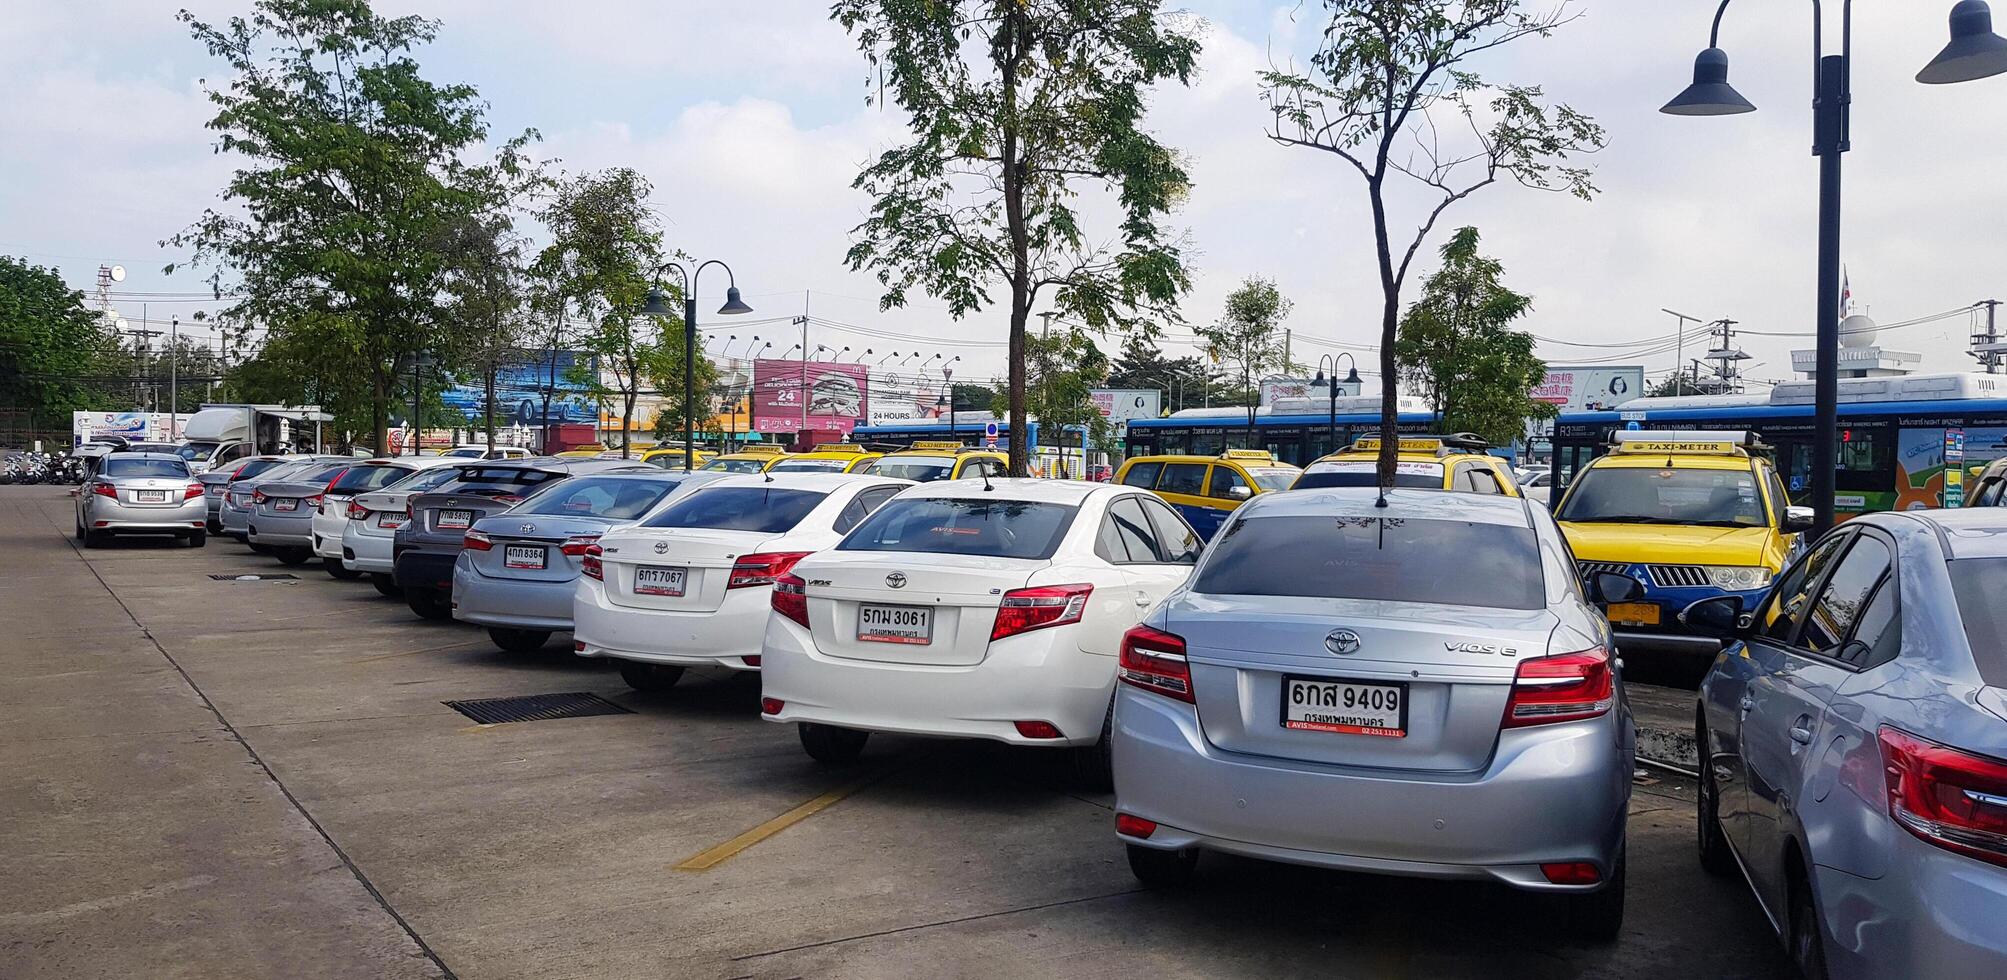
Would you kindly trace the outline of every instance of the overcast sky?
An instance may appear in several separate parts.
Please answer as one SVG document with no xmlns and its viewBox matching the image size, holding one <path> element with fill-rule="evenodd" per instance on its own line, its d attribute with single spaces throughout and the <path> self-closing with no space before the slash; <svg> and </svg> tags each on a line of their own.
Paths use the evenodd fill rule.
<svg viewBox="0 0 2007 980">
<path fill-rule="evenodd" d="M 992 310 L 956 322 L 924 295 L 903 311 L 877 312 L 875 281 L 840 262 L 868 202 L 848 187 L 860 164 L 900 135 L 898 115 L 865 105 L 866 63 L 819 0 L 385 0 L 378 9 L 442 19 L 441 39 L 418 55 L 430 78 L 478 86 L 497 137 L 533 127 L 545 134 L 541 149 L 571 171 L 633 165 L 652 178 L 672 246 L 730 262 L 758 320 L 801 313 L 922 339 L 897 339 L 818 327 L 809 344 L 960 355 L 969 376 L 1000 372 L 1006 313 Z M 1528 40 L 1481 66 L 1489 79 L 1541 86 L 1606 125 L 1611 146 L 1591 160 L 1601 192 L 1593 204 L 1499 184 L 1452 210 L 1428 251 L 1455 225 L 1475 224 L 1513 286 L 1536 299 L 1525 327 L 1543 338 L 1606 345 L 1671 334 L 1675 322 L 1659 309 L 1740 320 L 1742 330 L 1807 333 L 1814 328 L 1816 161 L 1810 154 L 1811 40 L 1809 5 L 1747 2 L 1730 7 L 1722 32 L 1735 84 L 1761 111 L 1728 118 L 1671 118 L 1655 110 L 1685 85 L 1714 9 L 1713 0 L 1582 0 L 1579 19 L 1548 40 Z M 59 267 L 73 286 L 89 290 L 100 261 L 125 265 L 128 291 L 199 291 L 198 275 L 158 271 L 179 256 L 156 245 L 212 204 L 233 163 L 214 154 L 199 79 L 223 75 L 160 0 L 19 0 L 0 26 L 0 252 Z M 1195 0 L 1183 7 L 1204 21 L 1205 47 L 1193 87 L 1156 91 L 1148 126 L 1188 157 L 1195 187 L 1174 221 L 1193 237 L 1194 289 L 1182 307 L 1189 322 L 1215 318 L 1225 293 L 1248 275 L 1272 276 L 1295 302 L 1296 359 L 1377 343 L 1379 299 L 1362 184 L 1333 156 L 1265 141 L 1255 71 L 1309 55 L 1318 5 Z M 2007 180 L 2007 77 L 1938 88 L 1911 78 L 1944 42 L 1950 0 L 1859 4 L 1853 138 L 1847 165 L 1844 252 L 1856 301 L 1886 324 L 2007 296 Z M 1927 370 L 1964 370 L 1967 316 L 1884 334 L 1884 346 L 1924 352 Z M 1747 335 L 1752 377 L 1790 378 L 1788 350 L 1810 339 Z M 1627 350 L 1542 343 L 1551 364 L 1627 356 Z M 758 333 L 779 351 L 797 341 L 782 322 L 744 325 L 736 354 Z M 194 0 L 197 15 L 217 20 L 247 6 L 239 0 Z M 163 302 L 147 310 L 155 321 L 205 305 Z M 1671 351 L 1626 361 L 1671 369 Z M 129 320 L 141 316 L 137 300 L 119 304 Z"/>
</svg>

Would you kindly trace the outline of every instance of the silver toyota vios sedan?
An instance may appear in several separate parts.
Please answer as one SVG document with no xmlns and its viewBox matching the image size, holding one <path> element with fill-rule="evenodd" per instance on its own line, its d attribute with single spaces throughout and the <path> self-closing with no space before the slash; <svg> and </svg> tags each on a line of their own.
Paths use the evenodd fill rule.
<svg viewBox="0 0 2007 980">
<path fill-rule="evenodd" d="M 98 547 L 117 535 L 171 535 L 199 548 L 205 544 L 207 507 L 203 490 L 184 460 L 172 454 L 119 452 L 105 455 L 94 476 L 77 490 L 75 536 L 87 547 Z"/>
<path fill-rule="evenodd" d="M 1187 584 L 1169 597 L 1123 640 L 1112 729 L 1118 831 L 1138 879 L 1157 887 L 1183 882 L 1205 849 L 1291 863 L 1403 876 L 1489 880 L 1553 896 L 1558 922 L 1579 938 L 1606 940 L 1617 934 L 1624 908 L 1624 845 L 1635 736 L 1606 620 L 1577 579 L 1562 537 L 1545 508 L 1516 498 L 1423 490 L 1391 490 L 1380 507 L 1374 489 L 1335 488 L 1261 495 L 1241 507 L 1208 548 Z M 1625 599 L 1639 584 L 1620 575 L 1598 576 L 1609 599 Z"/>
<path fill-rule="evenodd" d="M 1788 569 L 1756 610 L 1742 611 L 1735 596 L 1697 602 L 1682 614 L 1688 627 L 1732 641 L 1716 659 L 1700 690 L 1696 735 L 1705 761 L 1697 806 L 1702 866 L 1722 875 L 1741 870 L 1805 977 L 2007 977 L 2007 510 L 1983 508 L 1875 514 L 1847 521 Z"/>
</svg>

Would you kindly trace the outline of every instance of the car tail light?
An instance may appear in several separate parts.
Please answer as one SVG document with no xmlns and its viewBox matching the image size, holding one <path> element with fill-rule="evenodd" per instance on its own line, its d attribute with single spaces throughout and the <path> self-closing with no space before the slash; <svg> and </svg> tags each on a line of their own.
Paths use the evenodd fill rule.
<svg viewBox="0 0 2007 980">
<path fill-rule="evenodd" d="M 1561 863 L 1544 863 L 1540 865 L 1543 874 L 1549 883 L 1560 885 L 1594 885 L 1601 881 L 1601 873 L 1595 864 L 1587 862 L 1563 862 Z"/>
<path fill-rule="evenodd" d="M 468 550 L 479 551 L 487 551 L 492 550 L 493 544 L 492 540 L 487 533 L 474 530 L 468 530 L 463 537 L 463 547 Z"/>
<path fill-rule="evenodd" d="M 1191 674 L 1186 655 L 1186 644 L 1182 637 L 1143 625 L 1138 625 L 1125 632 L 1120 649 L 1117 677 L 1124 682 L 1187 703 L 1195 703 Z"/>
<path fill-rule="evenodd" d="M 775 581 L 771 595 L 772 609 L 805 628 L 809 628 L 805 579 L 791 574 L 784 574 Z"/>
<path fill-rule="evenodd" d="M 728 589 L 771 585 L 781 576 L 787 574 L 793 566 L 813 552 L 769 552 L 743 555 L 737 559 L 731 571 L 727 585 Z"/>
<path fill-rule="evenodd" d="M 346 513 L 348 518 L 352 520 L 366 520 L 370 513 L 370 509 L 357 502 L 351 501 L 348 505 Z"/>
<path fill-rule="evenodd" d="M 1116 826 L 1118 834 L 1143 839 L 1149 838 L 1159 826 L 1156 822 L 1124 813 L 1117 813 Z"/>
<path fill-rule="evenodd" d="M 252 500 L 254 504 L 262 504 L 268 499 L 262 490 L 253 490 L 252 495 Z"/>
<path fill-rule="evenodd" d="M 204 497 L 206 493 L 204 486 L 199 483 L 193 483 L 186 486 L 184 493 L 184 500 L 196 499 Z"/>
<path fill-rule="evenodd" d="M 581 570 L 584 575 L 596 580 L 603 580 L 602 547 L 596 543 L 585 546 L 581 556 Z"/>
<path fill-rule="evenodd" d="M 594 546 L 601 535 L 578 535 L 567 538 L 560 546 L 560 552 L 564 555 L 572 557 L 583 557 L 588 553 L 588 549 Z"/>
<path fill-rule="evenodd" d="M 761 698 L 761 709 L 762 713 L 771 715 L 780 713 L 783 709 L 786 703 L 782 700 L 768 697 Z"/>
<path fill-rule="evenodd" d="M 1532 659 L 1520 662 L 1502 723 L 1503 728 L 1525 727 L 1581 720 L 1606 714 L 1614 705 L 1614 679 L 1607 652 L 1600 647 L 1578 652 Z"/>
<path fill-rule="evenodd" d="M 492 499 L 510 506 L 520 503 L 525 498 L 521 496 L 513 494 L 497 494 Z"/>
<path fill-rule="evenodd" d="M 113 485 L 105 483 L 96 483 L 92 485 L 92 493 L 114 499 L 118 498 L 116 489 Z"/>
<path fill-rule="evenodd" d="M 1996 865 L 2007 866 L 2007 762 L 1968 753 L 1885 726 L 1878 730 L 1890 815 L 1913 835 L 1937 846 Z"/>
<path fill-rule="evenodd" d="M 1032 720 L 1021 720 L 1013 723 L 1018 734 L 1022 737 L 1030 739 L 1055 739 L 1062 738 L 1063 734 L 1056 726 L 1049 722 Z"/>
<path fill-rule="evenodd" d="M 1080 622 L 1093 587 L 1087 583 L 1066 585 L 1034 587 L 1014 590 L 1005 593 L 999 606 L 991 637 L 992 641 L 1034 630 Z"/>
<path fill-rule="evenodd" d="M 415 501 L 408 500 L 405 509 L 405 513 L 407 520 L 415 520 Z"/>
<path fill-rule="evenodd" d="M 762 659 L 761 655 L 747 655 L 742 657 L 743 662 L 749 667 L 761 667 Z"/>
</svg>

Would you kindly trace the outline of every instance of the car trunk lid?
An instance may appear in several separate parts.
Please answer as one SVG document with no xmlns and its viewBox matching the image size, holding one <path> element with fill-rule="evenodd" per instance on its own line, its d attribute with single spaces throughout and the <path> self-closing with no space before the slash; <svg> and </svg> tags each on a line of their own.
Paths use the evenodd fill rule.
<svg viewBox="0 0 2007 980">
<path fill-rule="evenodd" d="M 565 555 L 561 549 L 566 540 L 579 536 L 598 536 L 612 523 L 603 519 L 574 516 L 530 516 L 516 517 L 505 515 L 478 521 L 474 529 L 488 535 L 491 545 L 488 550 L 469 550 L 470 562 L 475 571 L 485 576 L 538 581 L 566 581 L 575 578 L 580 571 L 582 555 Z"/>
<path fill-rule="evenodd" d="M 656 611 L 705 612 L 717 610 L 724 600 L 733 567 L 741 556 L 761 551 L 770 542 L 778 541 L 782 535 L 765 532 L 695 528 L 651 528 L 622 531 L 601 538 L 603 579 L 608 600 L 617 605 Z"/>
<path fill-rule="evenodd" d="M 1026 587 L 1033 575 L 1050 564 L 1049 560 L 887 551 L 829 551 L 819 555 L 810 569 L 796 571 L 806 582 L 809 619 L 816 648 L 826 655 L 842 659 L 949 666 L 969 666 L 983 661 L 1004 592 Z"/>
<path fill-rule="evenodd" d="M 436 536 L 462 535 L 482 519 L 505 511 L 521 500 L 513 488 L 476 487 L 448 493 L 422 493 L 410 498 L 408 505 L 417 529 Z"/>
</svg>

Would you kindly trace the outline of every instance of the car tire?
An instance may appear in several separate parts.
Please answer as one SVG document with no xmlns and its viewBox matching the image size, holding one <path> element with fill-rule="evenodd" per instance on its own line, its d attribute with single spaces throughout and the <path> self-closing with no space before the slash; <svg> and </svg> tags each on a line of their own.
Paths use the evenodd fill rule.
<svg viewBox="0 0 2007 980">
<path fill-rule="evenodd" d="M 254 553 L 264 555 L 271 555 L 275 554 L 276 550 L 273 546 L 244 541 L 247 547 Z"/>
<path fill-rule="evenodd" d="M 620 666 L 621 679 L 637 692 L 652 694 L 664 693 L 676 686 L 685 670 L 682 666 L 624 662 Z"/>
<path fill-rule="evenodd" d="M 370 573 L 371 583 L 382 596 L 390 598 L 402 598 L 403 590 L 396 585 L 392 575 L 384 573 Z"/>
<path fill-rule="evenodd" d="M 1788 952 L 1799 975 L 1806 980 L 1825 980 L 1828 976 L 1823 948 L 1823 937 L 1816 905 L 1816 898 L 1804 873 L 1796 870 L 1790 882 Z"/>
<path fill-rule="evenodd" d="M 505 628 L 488 628 L 489 636 L 496 646 L 505 652 L 521 654 L 533 653 L 542 649 L 552 635 L 549 631 Z"/>
<path fill-rule="evenodd" d="M 85 530 L 82 540 L 83 546 L 88 549 L 103 548 L 107 542 L 107 537 L 101 532 Z"/>
<path fill-rule="evenodd" d="M 1570 936 L 1580 942 L 1599 944 L 1612 942 L 1620 935 L 1625 909 L 1627 860 L 1621 848 L 1616 856 L 1614 873 L 1602 887 L 1592 892 L 1562 895 L 1566 927 Z"/>
<path fill-rule="evenodd" d="M 1736 871 L 1736 863 L 1721 827 L 1719 813 L 1719 786 L 1710 757 L 1707 726 L 1704 717 L 1697 719 L 1695 736 L 1700 765 L 1696 803 L 1696 833 L 1699 864 L 1709 875 L 1726 878 Z"/>
<path fill-rule="evenodd" d="M 1070 749 L 1074 780 L 1082 790 L 1100 793 L 1111 792 L 1113 788 L 1113 776 L 1111 742 L 1114 700 L 1111 695 L 1098 740 L 1094 745 Z"/>
<path fill-rule="evenodd" d="M 1198 849 L 1164 850 L 1127 843 L 1126 848 L 1129 866 L 1135 878 L 1149 889 L 1172 889 L 1187 885 L 1193 876 L 1199 857 Z"/>
<path fill-rule="evenodd" d="M 405 589 L 405 598 L 408 606 L 414 613 L 427 620 L 439 621 L 451 619 L 451 605 L 449 596 L 430 589 Z"/>
<path fill-rule="evenodd" d="M 295 567 L 306 564 L 313 556 L 311 549 L 300 547 L 285 547 L 276 549 L 272 555 L 284 566 Z"/>
<path fill-rule="evenodd" d="M 203 531 L 198 531 L 190 534 L 187 538 L 188 546 L 194 548 L 203 548 L 206 546 L 207 534 Z"/>
<path fill-rule="evenodd" d="M 870 732 L 827 725 L 803 722 L 798 724 L 799 737 L 804 750 L 815 760 L 826 765 L 841 766 L 856 763 L 869 737 Z"/>
<path fill-rule="evenodd" d="M 360 578 L 363 573 L 358 571 L 348 569 L 339 558 L 323 557 L 322 561 L 324 570 L 334 579 L 344 581 L 352 581 Z"/>
</svg>

